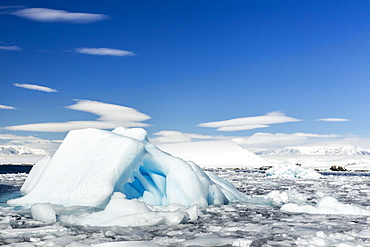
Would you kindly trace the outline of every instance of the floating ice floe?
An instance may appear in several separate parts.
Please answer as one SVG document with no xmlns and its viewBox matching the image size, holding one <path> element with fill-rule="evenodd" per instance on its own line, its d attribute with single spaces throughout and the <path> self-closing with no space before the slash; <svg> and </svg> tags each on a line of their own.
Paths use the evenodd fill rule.
<svg viewBox="0 0 370 247">
<path fill-rule="evenodd" d="M 282 206 L 281 209 L 283 211 L 295 212 L 315 214 L 329 214 L 352 215 L 363 215 L 370 216 L 370 211 L 353 205 L 345 204 L 341 203 L 336 199 L 332 197 L 327 196 L 320 199 L 316 205 L 317 206 L 307 205 L 298 205 L 294 203 L 289 203 Z"/>
<path fill-rule="evenodd" d="M 277 165 L 271 168 L 266 171 L 266 175 L 269 176 L 280 178 L 295 179 L 293 178 L 306 179 L 318 179 L 322 177 L 321 174 L 310 168 L 304 168 L 297 165 L 288 164 L 284 164 L 282 165 Z"/>
<path fill-rule="evenodd" d="M 34 219 L 42 222 L 49 223 L 55 223 L 56 221 L 56 214 L 55 210 L 51 204 L 49 203 L 36 203 L 32 205 L 31 210 L 31 214 L 33 218 Z"/>
<path fill-rule="evenodd" d="M 227 204 L 232 201 L 243 199 L 244 195 L 238 191 L 228 182 L 208 172 L 203 171 L 198 165 L 172 156 L 160 150 L 146 139 L 146 130 L 139 128 L 130 129 L 119 127 L 112 132 L 95 129 L 71 130 L 53 157 L 47 157 L 36 164 L 30 173 L 21 190 L 25 195 L 19 198 L 8 201 L 9 205 L 18 205 L 31 207 L 34 203 L 41 204 L 38 208 L 51 210 L 47 203 L 66 206 L 84 206 L 101 208 L 103 211 L 78 216 L 74 215 L 60 215 L 59 220 L 77 224 L 100 225 L 123 225 L 128 226 L 168 224 L 177 224 L 190 221 L 197 217 L 197 208 L 204 208 L 210 205 L 218 205 Z M 167 207 L 171 205 L 173 210 L 163 208 L 159 209 L 151 206 Z M 45 217 L 41 215 L 41 219 L 50 220 L 51 216 Z M 36 209 L 35 215 L 42 211 Z"/>
</svg>

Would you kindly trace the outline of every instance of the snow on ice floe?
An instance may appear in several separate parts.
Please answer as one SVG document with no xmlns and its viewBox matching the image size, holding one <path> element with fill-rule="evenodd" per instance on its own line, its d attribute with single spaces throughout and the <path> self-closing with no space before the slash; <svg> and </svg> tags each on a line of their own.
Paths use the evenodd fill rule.
<svg viewBox="0 0 370 247">
<path fill-rule="evenodd" d="M 320 199 L 315 206 L 309 205 L 299 205 L 292 203 L 282 205 L 281 210 L 283 211 L 296 212 L 314 214 L 330 214 L 353 215 L 361 215 L 370 216 L 370 210 L 368 210 L 352 205 L 342 203 L 332 197 L 328 196 Z"/>
<path fill-rule="evenodd" d="M 152 207 L 149 205 L 136 199 L 127 200 L 125 195 L 119 192 L 115 192 L 112 196 L 106 208 L 102 211 L 80 216 L 70 215 L 61 215 L 59 220 L 63 222 L 80 225 L 105 226 L 112 226 L 116 225 L 123 226 L 148 226 L 165 224 L 168 225 L 177 225 L 181 223 L 189 222 L 198 218 L 197 205 L 187 208 L 179 205 L 177 206 L 172 205 L 171 207 Z"/>
<path fill-rule="evenodd" d="M 71 130 L 53 157 L 47 157 L 36 164 L 30 173 L 21 190 L 25 196 L 7 202 L 12 205 L 31 206 L 36 203 L 48 203 L 66 206 L 83 206 L 98 207 L 105 210 L 82 216 L 61 216 L 60 219 L 70 223 L 96 225 L 143 225 L 176 224 L 194 219 L 195 215 L 193 206 L 204 208 L 210 205 L 220 205 L 245 198 L 243 194 L 238 191 L 229 183 L 220 178 L 204 171 L 197 165 L 172 156 L 160 150 L 146 139 L 146 130 L 139 128 L 129 129 L 120 127 L 111 132 L 96 129 Z M 152 205 L 164 206 L 181 205 L 171 212 L 148 207 Z"/>
<path fill-rule="evenodd" d="M 310 168 L 304 168 L 297 165 L 287 164 L 280 164 L 282 165 L 277 165 L 271 168 L 266 171 L 266 175 L 269 176 L 282 178 L 291 179 L 297 178 L 300 179 L 318 179 L 322 177 L 322 175 Z"/>
</svg>

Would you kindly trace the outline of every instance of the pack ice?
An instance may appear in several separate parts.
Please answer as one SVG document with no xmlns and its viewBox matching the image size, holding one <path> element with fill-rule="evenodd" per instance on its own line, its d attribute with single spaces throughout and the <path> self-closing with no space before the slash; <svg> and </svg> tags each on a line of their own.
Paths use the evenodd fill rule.
<svg viewBox="0 0 370 247">
<path fill-rule="evenodd" d="M 44 204 L 63 205 L 64 207 L 79 206 L 97 207 L 104 210 L 95 213 L 79 215 L 65 215 L 61 212 L 58 220 L 78 224 L 101 225 L 143 225 L 174 224 L 197 219 L 197 208 L 204 208 L 210 205 L 220 205 L 241 199 L 245 196 L 238 191 L 229 183 L 214 175 L 204 171 L 195 164 L 167 154 L 148 141 L 146 130 L 139 128 L 129 128 L 118 127 L 111 132 L 92 128 L 70 131 L 53 157 L 47 157 L 36 164 L 31 171 L 21 190 L 23 197 L 7 201 L 12 205 L 18 205 L 30 207 L 34 204 Z"/>
</svg>

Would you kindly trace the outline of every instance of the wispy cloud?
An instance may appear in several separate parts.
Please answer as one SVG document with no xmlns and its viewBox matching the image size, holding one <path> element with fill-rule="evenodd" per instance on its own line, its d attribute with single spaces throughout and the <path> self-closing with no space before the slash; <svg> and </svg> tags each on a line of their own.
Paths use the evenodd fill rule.
<svg viewBox="0 0 370 247">
<path fill-rule="evenodd" d="M 58 92 L 57 90 L 47 87 L 38 85 L 28 84 L 14 83 L 13 85 L 17 87 L 23 88 L 31 90 L 34 90 L 46 92 Z"/>
<path fill-rule="evenodd" d="M 0 50 L 11 51 L 18 51 L 22 50 L 20 47 L 16 46 L 0 46 Z"/>
<path fill-rule="evenodd" d="M 285 123 L 290 122 L 296 122 L 301 120 L 295 118 L 289 117 L 281 112 L 277 111 L 275 112 L 267 113 L 266 115 L 251 117 L 237 118 L 228 120 L 202 123 L 197 126 L 202 127 L 206 127 L 215 128 L 219 131 L 233 131 L 248 130 L 262 128 L 270 127 L 271 124 Z"/>
<path fill-rule="evenodd" d="M 204 135 L 187 133 L 183 133 L 179 131 L 166 131 L 164 130 L 153 134 L 153 135 L 158 137 L 156 137 L 149 139 L 154 143 L 168 143 L 185 142 L 189 142 L 195 140 L 205 140 L 218 139 L 218 137 L 216 137 L 209 135 Z"/>
<path fill-rule="evenodd" d="M 349 119 L 339 118 L 324 118 L 320 119 L 315 120 L 317 121 L 332 122 L 343 122 L 350 121 Z"/>
<path fill-rule="evenodd" d="M 106 56 L 133 56 L 136 54 L 132 52 L 124 50 L 107 48 L 78 48 L 74 50 L 76 51 L 75 52 L 83 54 L 93 55 Z"/>
<path fill-rule="evenodd" d="M 90 23 L 104 20 L 109 18 L 108 16 L 101 14 L 82 13 L 70 12 L 64 10 L 60 10 L 44 8 L 22 8 L 16 7 L 16 9 L 13 7 L 7 7 L 12 9 L 6 13 L 16 16 L 27 19 L 42 22 L 55 22 L 78 23 Z"/>
<path fill-rule="evenodd" d="M 15 107 L 3 105 L 0 105 L 0 109 L 10 110 L 17 109 Z"/>
<path fill-rule="evenodd" d="M 141 122 L 150 119 L 150 116 L 140 112 L 135 109 L 128 107 L 95 101 L 87 100 L 76 100 L 78 103 L 65 108 L 91 113 L 99 116 L 98 120 L 88 121 L 79 121 L 57 122 L 38 123 L 32 124 L 18 125 L 5 127 L 2 129 L 17 131 L 28 131 L 51 132 L 66 132 L 73 129 L 89 128 L 112 129 L 119 126 L 128 127 L 146 127 L 150 125 Z"/>
</svg>

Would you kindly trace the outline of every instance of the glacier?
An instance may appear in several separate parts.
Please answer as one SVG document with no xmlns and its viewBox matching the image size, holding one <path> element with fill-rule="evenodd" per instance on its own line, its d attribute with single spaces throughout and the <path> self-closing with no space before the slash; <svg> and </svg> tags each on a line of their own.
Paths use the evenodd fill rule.
<svg viewBox="0 0 370 247">
<path fill-rule="evenodd" d="M 53 157 L 48 156 L 41 160 L 34 166 L 21 189 L 24 196 L 19 198 L 9 200 L 7 204 L 30 207 L 34 204 L 47 203 L 69 207 L 76 206 L 95 207 L 103 210 L 82 216 L 70 215 L 62 215 L 58 219 L 69 223 L 96 225 L 143 225 L 176 224 L 193 220 L 197 217 L 197 209 L 205 208 L 211 205 L 223 205 L 233 201 L 244 200 L 245 195 L 237 190 L 233 185 L 209 172 L 204 171 L 194 163 L 185 161 L 162 151 L 148 141 L 146 131 L 141 128 L 128 128 L 120 127 L 111 131 L 90 128 L 70 131 Z M 172 207 L 171 211 L 165 207 Z M 160 205 L 161 209 L 155 208 Z"/>
<path fill-rule="evenodd" d="M 223 140 L 224 141 L 208 141 L 186 142 L 178 143 L 158 144 L 158 147 L 162 150 L 187 161 L 191 161 L 202 167 L 213 168 L 246 168 L 244 167 L 253 168 L 258 168 L 264 166 L 271 166 L 271 164 L 257 155 L 243 148 L 235 142 Z"/>
</svg>

